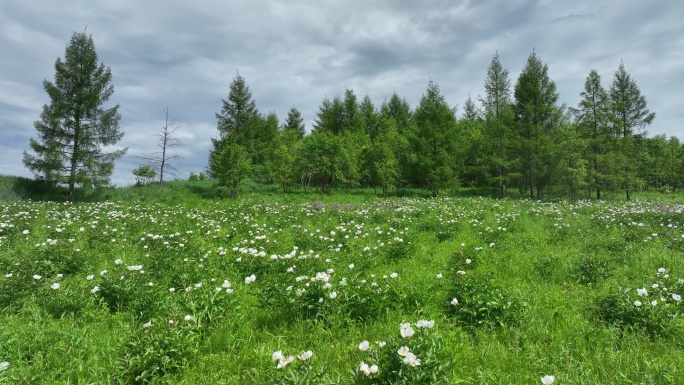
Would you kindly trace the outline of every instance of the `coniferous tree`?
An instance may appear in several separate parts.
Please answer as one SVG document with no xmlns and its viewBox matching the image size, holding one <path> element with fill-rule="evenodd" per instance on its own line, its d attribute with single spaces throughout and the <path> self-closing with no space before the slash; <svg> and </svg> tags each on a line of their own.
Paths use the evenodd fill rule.
<svg viewBox="0 0 684 385">
<path fill-rule="evenodd" d="M 456 136 L 456 121 L 453 110 L 449 107 L 437 84 L 430 80 L 426 92 L 422 97 L 414 114 L 416 131 L 413 143 L 417 163 L 416 171 L 422 180 L 422 184 L 429 189 L 434 197 L 438 196 L 440 189 L 454 185 L 456 181 L 456 174 L 453 155 L 455 151 L 454 141 Z"/>
<path fill-rule="evenodd" d="M 363 117 L 359 110 L 359 105 L 355 93 L 350 89 L 346 89 L 345 92 L 343 120 L 343 132 L 357 132 L 361 131 L 363 122 Z"/>
<path fill-rule="evenodd" d="M 556 160 L 556 172 L 558 181 L 566 190 L 572 203 L 576 199 L 580 191 L 586 187 L 588 171 L 587 160 L 585 156 L 587 142 L 581 136 L 576 124 L 566 123 L 557 128 L 556 135 L 558 144 L 555 156 Z"/>
<path fill-rule="evenodd" d="M 267 168 L 271 166 L 268 163 L 272 162 L 273 149 L 279 130 L 279 121 L 275 112 L 269 112 L 268 114 L 259 116 L 259 123 L 255 132 L 253 145 L 252 166 L 256 176 L 265 177 L 269 183 L 274 180 L 269 177 Z"/>
<path fill-rule="evenodd" d="M 39 120 L 35 122 L 34 126 L 38 133 L 38 140 L 30 139 L 30 145 L 36 156 L 24 152 L 23 162 L 27 168 L 39 177 L 53 183 L 64 183 L 68 185 L 68 201 L 73 202 L 75 184 L 100 186 L 108 184 L 114 167 L 114 161 L 126 153 L 128 149 L 122 149 L 103 154 L 101 146 L 113 146 L 125 135 L 119 129 L 120 116 L 117 105 L 104 110 L 102 105 L 109 100 L 114 91 L 110 69 L 99 63 L 92 37 L 83 33 L 74 33 L 66 48 L 64 61 L 59 57 L 55 63 L 55 83 L 44 80 L 43 86 L 50 99 L 50 104 L 44 106 Z"/>
<path fill-rule="evenodd" d="M 395 120 L 397 130 L 402 133 L 410 129 L 411 123 L 412 112 L 408 103 L 405 99 L 401 98 L 394 92 L 389 102 L 382 105 L 381 111 Z"/>
<path fill-rule="evenodd" d="M 462 146 L 464 150 L 464 156 L 457 159 L 457 169 L 463 170 L 461 179 L 465 185 L 476 186 L 483 186 L 487 184 L 488 180 L 488 160 L 486 156 L 486 151 L 487 143 L 485 139 L 485 122 L 480 111 L 470 96 L 464 104 L 462 117 L 458 122 L 461 129 Z"/>
<path fill-rule="evenodd" d="M 249 156 L 251 161 L 254 156 L 254 145 L 256 132 L 261 123 L 258 111 L 250 90 L 246 83 L 244 78 L 238 73 L 231 83 L 228 99 L 222 100 L 222 107 L 221 112 L 216 114 L 217 126 L 219 133 L 219 138 L 212 139 L 213 149 L 211 152 L 209 160 L 209 171 L 212 176 L 216 175 L 217 170 L 214 164 L 214 160 L 216 157 L 212 154 L 221 152 L 221 144 L 225 142 L 222 139 L 228 136 L 232 136 L 231 143 L 243 147 Z"/>
<path fill-rule="evenodd" d="M 651 124 L 655 117 L 655 113 L 650 112 L 647 107 L 647 102 L 636 83 L 626 71 L 622 62 L 615 73 L 613 82 L 610 88 L 611 111 L 615 130 L 619 138 L 619 181 L 626 194 L 626 199 L 630 201 L 632 189 L 640 183 L 638 177 L 634 160 L 639 154 L 639 139 L 646 134 L 645 127 Z"/>
<path fill-rule="evenodd" d="M 298 138 L 303 138 L 306 134 L 304 121 L 299 110 L 294 106 L 289 110 L 283 130 L 286 131 L 290 130 L 295 132 Z"/>
<path fill-rule="evenodd" d="M 513 111 L 511 107 L 511 95 L 509 73 L 502 65 L 497 52 L 490 64 L 485 81 L 485 95 L 481 100 L 484 107 L 485 127 L 485 135 L 488 145 L 485 151 L 489 159 L 489 163 L 494 169 L 499 199 L 504 199 L 508 174 L 512 167 L 512 160 L 509 154 L 511 143 L 511 126 L 513 119 Z"/>
<path fill-rule="evenodd" d="M 396 140 L 393 149 L 398 162 L 399 172 L 399 180 L 396 185 L 402 185 L 414 180 L 415 173 L 413 171 L 416 163 L 414 154 L 410 145 L 413 136 L 412 121 L 412 112 L 408 103 L 405 99 L 401 98 L 394 92 L 389 101 L 382 104 L 380 111 L 380 115 L 383 120 L 387 121 L 391 120 L 396 133 Z"/>
<path fill-rule="evenodd" d="M 525 180 L 525 187 L 529 189 L 530 198 L 534 199 L 536 190 L 537 199 L 541 199 L 543 189 L 550 183 L 553 172 L 553 131 L 557 126 L 560 119 L 560 109 L 555 105 L 558 98 L 555 83 L 548 77 L 548 67 L 533 52 L 529 57 L 517 81 L 514 92 L 517 136 L 517 152 L 519 156 L 520 172 Z"/>
<path fill-rule="evenodd" d="M 375 140 L 379 130 L 379 115 L 375 108 L 373 103 L 368 95 L 366 95 L 359 106 L 359 113 L 361 117 L 361 126 L 364 132 L 370 137 L 371 141 Z"/>
<path fill-rule="evenodd" d="M 345 107 L 338 95 L 331 101 L 326 97 L 322 102 L 313 125 L 313 131 L 327 131 L 335 135 L 339 134 L 345 131 Z"/>
<path fill-rule="evenodd" d="M 579 125 L 580 138 L 586 141 L 588 172 L 589 186 L 596 191 L 596 199 L 601 199 L 601 192 L 610 185 L 611 175 L 614 171 L 613 161 L 614 157 L 615 143 L 610 118 L 610 97 L 601 84 L 601 78 L 596 70 L 592 70 L 586 78 L 584 90 L 581 94 L 582 98 L 577 109 L 572 110 L 576 117 Z"/>
</svg>

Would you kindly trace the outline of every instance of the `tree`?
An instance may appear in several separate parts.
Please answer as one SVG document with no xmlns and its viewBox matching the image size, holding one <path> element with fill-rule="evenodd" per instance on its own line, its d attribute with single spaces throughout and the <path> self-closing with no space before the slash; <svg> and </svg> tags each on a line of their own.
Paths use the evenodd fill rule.
<svg viewBox="0 0 684 385">
<path fill-rule="evenodd" d="M 152 180 L 155 177 L 156 173 L 154 169 L 148 165 L 142 165 L 132 171 L 133 174 L 136 178 L 136 184 L 141 186 L 149 184 Z"/>
<path fill-rule="evenodd" d="M 43 86 L 50 99 L 50 104 L 44 106 L 39 120 L 33 123 L 40 139 L 30 139 L 30 145 L 36 156 L 24 152 L 23 159 L 25 166 L 40 178 L 53 183 L 64 183 L 68 185 L 68 201 L 73 202 L 75 184 L 86 186 L 100 186 L 108 184 L 114 167 L 114 161 L 127 153 L 127 148 L 103 153 L 101 146 L 114 146 L 124 135 L 119 129 L 120 116 L 117 105 L 104 110 L 102 105 L 109 100 L 114 91 L 110 69 L 98 61 L 92 37 L 83 33 L 74 33 L 66 48 L 64 61 L 59 57 L 55 63 L 55 83 L 44 80 Z"/>
<path fill-rule="evenodd" d="M 332 187 L 347 182 L 346 176 L 353 165 L 342 138 L 327 131 L 323 130 L 321 131 L 316 131 L 302 140 L 297 157 L 297 161 L 303 185 L 307 186 L 310 181 L 314 182 L 318 187 L 320 192 L 324 194 L 329 194 Z"/>
<path fill-rule="evenodd" d="M 298 134 L 297 130 L 286 128 L 278 133 L 273 149 L 272 157 L 268 167 L 269 175 L 272 179 L 278 181 L 281 185 L 285 194 L 289 191 L 290 186 L 298 182 L 300 176 L 298 172 L 297 157 L 301 140 Z"/>
<path fill-rule="evenodd" d="M 389 101 L 383 103 L 380 109 L 381 120 L 395 128 L 397 133 L 396 140 L 393 150 L 398 161 L 400 174 L 400 181 L 410 181 L 415 179 L 414 166 L 416 165 L 415 156 L 409 143 L 413 139 L 412 112 L 408 103 L 405 99 L 401 98 L 394 92 Z"/>
<path fill-rule="evenodd" d="M 213 147 L 209 159 L 209 173 L 214 177 L 218 171 L 213 163 L 214 156 L 211 155 L 222 151 L 221 146 L 223 138 L 229 135 L 233 136 L 231 143 L 241 146 L 246 150 L 251 159 L 255 155 L 253 150 L 255 133 L 261 123 L 258 111 L 250 90 L 245 80 L 238 72 L 231 83 L 228 99 L 223 99 L 221 112 L 216 114 L 217 126 L 219 133 L 219 138 L 212 140 Z"/>
<path fill-rule="evenodd" d="M 588 176 L 590 187 L 596 190 L 596 199 L 601 199 L 601 193 L 610 183 L 611 175 L 614 170 L 612 163 L 612 154 L 614 150 L 614 137 L 610 120 L 610 103 L 609 96 L 601 84 L 601 78 L 596 70 L 592 70 L 586 78 L 584 90 L 581 94 L 582 98 L 577 109 L 572 110 L 579 124 L 579 138 L 587 143 L 589 168 Z"/>
<path fill-rule="evenodd" d="M 215 177 L 218 181 L 218 186 L 222 186 L 228 188 L 230 198 L 236 198 L 239 186 L 249 177 L 251 170 L 251 166 L 249 156 L 244 147 L 235 143 L 232 136 L 223 137 L 219 146 L 220 150 L 211 153 L 212 162 L 215 166 Z"/>
<path fill-rule="evenodd" d="M 494 168 L 498 187 L 498 198 L 502 200 L 505 196 L 505 189 L 508 173 L 513 165 L 508 153 L 511 146 L 511 126 L 513 115 L 513 111 L 511 107 L 511 95 L 509 73 L 502 65 L 497 51 L 490 64 L 485 81 L 485 96 L 480 98 L 481 102 L 484 107 L 485 129 L 485 138 L 488 145 L 485 151 L 487 155 L 489 164 Z"/>
<path fill-rule="evenodd" d="M 354 93 L 352 89 L 345 89 L 344 109 L 343 132 L 358 132 L 361 130 L 363 122 L 362 123 L 363 117 L 360 113 L 356 95 Z"/>
<path fill-rule="evenodd" d="M 256 176 L 262 177 L 266 177 L 268 184 L 274 180 L 268 176 L 268 169 L 273 159 L 273 151 L 280 126 L 278 118 L 275 112 L 269 112 L 268 114 L 259 116 L 259 124 L 254 136 L 254 142 L 252 146 L 252 163 Z"/>
<path fill-rule="evenodd" d="M 490 181 L 490 169 L 489 158 L 486 152 L 488 145 L 485 136 L 486 129 L 484 120 L 482 114 L 470 96 L 464 104 L 462 117 L 458 122 L 459 130 L 461 134 L 459 141 L 463 150 L 463 156 L 459 157 L 455 161 L 455 168 L 462 170 L 460 177 L 464 185 L 477 186 L 486 186 Z"/>
<path fill-rule="evenodd" d="M 338 96 L 334 98 L 332 102 L 326 97 L 322 102 L 313 125 L 313 131 L 327 131 L 335 135 L 339 134 L 345 131 L 346 128 L 345 123 L 346 116 L 345 105 Z"/>
<path fill-rule="evenodd" d="M 647 107 L 647 102 L 636 83 L 626 71 L 623 62 L 615 73 L 613 82 L 610 88 L 611 109 L 616 132 L 620 139 L 619 149 L 620 153 L 619 161 L 620 167 L 619 180 L 626 193 L 626 201 L 631 199 L 631 189 L 639 183 L 634 162 L 638 150 L 636 137 L 646 136 L 645 127 L 651 124 L 655 117 L 655 113 L 650 112 Z"/>
<path fill-rule="evenodd" d="M 456 121 L 453 110 L 449 107 L 437 84 L 430 80 L 426 92 L 422 97 L 414 114 L 416 129 L 414 141 L 414 152 L 417 162 L 417 174 L 423 178 L 423 185 L 429 189 L 434 197 L 438 196 L 440 189 L 451 185 L 455 182 L 456 173 L 453 168 L 453 155 L 455 151 L 454 140 L 456 136 Z"/>
<path fill-rule="evenodd" d="M 379 127 L 379 117 L 374 105 L 368 95 L 365 95 L 359 107 L 359 112 L 361 116 L 361 126 L 364 132 L 369 136 L 371 140 L 375 140 L 378 133 Z"/>
<path fill-rule="evenodd" d="M 562 186 L 564 186 L 569 195 L 571 203 L 575 200 L 578 194 L 587 184 L 587 161 L 584 156 L 586 143 L 580 136 L 576 125 L 572 124 L 564 124 L 559 127 L 556 133 L 556 137 L 558 142 L 556 157 L 556 165 L 557 177 Z"/>
<path fill-rule="evenodd" d="M 169 154 L 170 150 L 183 144 L 175 135 L 176 131 L 181 127 L 175 125 L 173 119 L 170 118 L 170 113 L 168 107 L 164 109 L 165 120 L 163 125 L 155 134 L 159 139 L 158 147 L 160 151 L 141 156 L 145 161 L 150 162 L 153 168 L 159 171 L 159 182 L 163 183 L 166 171 L 175 177 L 178 177 L 178 170 L 169 161 L 180 158 L 179 153 Z"/>
<path fill-rule="evenodd" d="M 304 121 L 299 110 L 294 106 L 289 110 L 283 130 L 286 131 L 290 130 L 295 132 L 299 139 L 303 138 L 306 134 Z"/>
<path fill-rule="evenodd" d="M 533 52 L 529 57 L 519 77 L 514 90 L 517 137 L 517 151 L 520 157 L 520 171 L 523 176 L 529 191 L 531 199 L 534 199 L 536 189 L 537 199 L 541 199 L 543 188 L 550 183 L 553 169 L 553 146 L 552 135 L 560 120 L 560 109 L 555 105 L 558 98 L 555 83 L 548 77 L 548 68 Z"/>
</svg>

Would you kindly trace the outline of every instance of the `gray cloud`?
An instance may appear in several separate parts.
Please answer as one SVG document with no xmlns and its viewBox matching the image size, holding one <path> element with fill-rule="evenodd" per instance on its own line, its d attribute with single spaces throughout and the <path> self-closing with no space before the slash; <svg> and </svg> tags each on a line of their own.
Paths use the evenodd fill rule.
<svg viewBox="0 0 684 385">
<path fill-rule="evenodd" d="M 297 105 L 310 128 L 323 97 L 341 96 L 348 87 L 360 98 L 367 93 L 378 106 L 395 91 L 415 108 L 430 78 L 437 82 L 451 105 L 462 105 L 468 96 L 481 94 L 487 66 L 497 50 L 514 83 L 533 47 L 547 65 L 560 93 L 560 101 L 575 107 L 590 69 L 598 70 L 607 88 L 621 60 L 641 88 L 657 118 L 648 131 L 652 134 L 682 135 L 680 129 L 684 120 L 678 100 L 684 77 L 684 29 L 681 25 L 684 4 L 671 0 L 654 3 L 615 0 L 599 3 L 587 0 L 573 2 L 526 0 L 497 1 L 395 0 L 364 2 L 325 1 L 264 2 L 150 0 L 143 2 L 124 0 L 114 2 L 21 0 L 0 2 L 0 117 L 0 172 L 28 176 L 20 157 L 34 133 L 33 124 L 48 99 L 42 88 L 43 79 L 53 80 L 55 59 L 62 56 L 73 31 L 88 31 L 93 37 L 100 60 L 111 68 L 116 91 L 109 102 L 119 104 L 125 136 L 120 145 L 129 147 L 129 154 L 116 163 L 114 182 L 125 185 L 134 181 L 131 171 L 141 162 L 136 156 L 155 151 L 154 133 L 161 127 L 165 106 L 181 127 L 178 131 L 184 143 L 176 165 L 185 175 L 205 167 L 211 139 L 217 135 L 215 117 L 238 69 L 246 79 L 261 112 L 274 111 L 283 122 L 290 107 Z"/>
</svg>

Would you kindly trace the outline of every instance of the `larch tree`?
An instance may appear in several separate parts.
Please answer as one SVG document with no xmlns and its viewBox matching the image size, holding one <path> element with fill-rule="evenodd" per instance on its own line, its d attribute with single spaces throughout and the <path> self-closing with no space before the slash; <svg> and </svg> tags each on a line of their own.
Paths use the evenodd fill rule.
<svg viewBox="0 0 684 385">
<path fill-rule="evenodd" d="M 584 90 L 581 94 L 582 98 L 577 108 L 572 110 L 579 124 L 580 139 L 586 142 L 588 166 L 588 176 L 590 188 L 596 190 L 596 199 L 601 199 L 601 193 L 610 183 L 611 176 L 614 171 L 612 164 L 614 145 L 614 138 L 610 115 L 610 100 L 608 94 L 601 84 L 601 78 L 596 70 L 592 70 L 586 78 Z"/>
<path fill-rule="evenodd" d="M 261 119 L 251 92 L 244 78 L 238 73 L 231 83 L 228 98 L 223 100 L 221 112 L 216 114 L 217 126 L 219 133 L 219 138 L 212 139 L 213 148 L 210 153 L 208 171 L 212 177 L 216 177 L 218 172 L 215 153 L 221 153 L 221 145 L 227 141 L 222 140 L 229 136 L 231 145 L 242 146 L 245 150 L 251 160 L 254 155 L 253 148 L 254 144 L 255 132 L 261 123 Z"/>
<path fill-rule="evenodd" d="M 413 144 L 416 157 L 416 172 L 423 180 L 422 184 L 428 188 L 434 197 L 438 196 L 440 189 L 454 185 L 456 173 L 454 169 L 453 156 L 455 149 L 454 142 L 456 135 L 456 121 L 453 110 L 449 106 L 436 83 L 430 80 L 427 89 L 414 113 L 414 118 L 416 130 Z"/>
<path fill-rule="evenodd" d="M 511 84 L 508 70 L 502 66 L 497 52 L 490 63 L 485 80 L 485 95 L 480 100 L 484 108 L 485 134 L 487 146 L 486 151 L 490 166 L 494 169 L 499 199 L 504 199 L 508 173 L 512 167 L 512 160 L 509 155 L 511 144 L 511 126 L 513 119 L 513 111 L 511 107 Z"/>
<path fill-rule="evenodd" d="M 615 73 L 613 82 L 610 88 L 611 111 L 615 130 L 620 139 L 619 150 L 619 181 L 626 194 L 626 200 L 630 201 L 632 189 L 640 183 L 634 162 L 638 151 L 637 139 L 646 135 L 645 127 L 651 124 L 656 115 L 647 108 L 647 102 L 636 83 L 626 71 L 623 62 Z"/>
<path fill-rule="evenodd" d="M 489 158 L 487 151 L 489 144 L 485 135 L 485 121 L 480 110 L 473 99 L 469 96 L 464 104 L 462 117 L 458 122 L 462 135 L 461 140 L 464 150 L 464 156 L 456 160 L 459 169 L 463 170 L 461 178 L 464 185 L 475 186 L 485 186 L 489 181 Z"/>
<path fill-rule="evenodd" d="M 532 199 L 536 198 L 541 200 L 543 189 L 550 183 L 553 172 L 553 133 L 561 118 L 560 109 L 555 105 L 559 95 L 556 90 L 556 84 L 549 78 L 547 65 L 543 64 L 534 51 L 529 57 L 519 77 L 514 89 L 516 126 L 517 133 L 516 137 L 520 168 L 519 170 L 523 177 Z"/>
<path fill-rule="evenodd" d="M 289 111 L 284 125 L 283 130 L 286 131 L 290 130 L 295 132 L 297 137 L 300 139 L 304 137 L 306 133 L 305 128 L 304 120 L 300 112 L 297 108 L 293 106 Z"/>
<path fill-rule="evenodd" d="M 115 145 L 125 135 L 119 129 L 120 114 L 118 105 L 108 108 L 103 108 L 103 104 L 108 101 L 114 91 L 110 69 L 99 63 L 92 36 L 82 33 L 74 33 L 66 48 L 64 60 L 58 58 L 55 63 L 55 82 L 44 80 L 43 86 L 50 99 L 50 104 L 44 106 L 39 120 L 33 124 L 38 134 L 38 140 L 30 138 L 30 146 L 36 155 L 32 155 L 24 151 L 23 164 L 38 177 L 50 182 L 68 185 L 68 201 L 73 202 L 75 185 L 90 186 L 100 186 L 108 184 L 114 168 L 114 161 L 127 153 L 127 148 L 104 152 L 102 147 Z"/>
</svg>

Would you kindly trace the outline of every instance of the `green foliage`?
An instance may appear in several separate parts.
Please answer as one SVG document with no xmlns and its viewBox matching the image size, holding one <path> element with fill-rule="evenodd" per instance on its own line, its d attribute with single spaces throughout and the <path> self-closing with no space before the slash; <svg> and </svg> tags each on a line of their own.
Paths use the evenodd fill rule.
<svg viewBox="0 0 684 385">
<path fill-rule="evenodd" d="M 150 166 L 142 165 L 132 171 L 133 175 L 136 177 L 136 184 L 141 186 L 149 184 L 155 178 L 156 172 Z"/>
<path fill-rule="evenodd" d="M 515 149 L 518 155 L 517 161 L 520 175 L 524 178 L 525 184 L 520 187 L 528 190 L 531 199 L 534 199 L 536 191 L 537 200 L 541 198 L 543 189 L 550 184 L 553 171 L 553 134 L 556 129 L 561 118 L 561 110 L 556 105 L 558 95 L 555 82 L 550 79 L 548 73 L 548 67 L 533 52 L 528 58 L 515 86 L 514 94 L 515 102 L 514 109 L 516 118 Z"/>
<path fill-rule="evenodd" d="M 610 263 L 606 260 L 590 257 L 581 260 L 575 267 L 575 278 L 578 283 L 585 285 L 594 285 L 599 283 L 611 275 Z"/>
<path fill-rule="evenodd" d="M 318 131 L 304 138 L 297 162 L 300 166 L 302 178 L 306 180 L 305 184 L 312 182 L 318 187 L 320 192 L 325 194 L 329 194 L 333 186 L 347 182 L 349 176 L 353 174 L 354 164 L 347 148 L 344 146 L 342 138 L 325 131 Z"/>
<path fill-rule="evenodd" d="M 520 324 L 523 308 L 520 300 L 501 287 L 495 284 L 492 278 L 487 276 L 467 273 L 465 274 L 457 274 L 448 290 L 449 296 L 445 302 L 450 303 L 448 312 L 453 316 L 458 324 L 470 329 L 477 328 L 486 328 L 509 327 Z"/>
<path fill-rule="evenodd" d="M 407 323 L 401 323 L 399 333 L 386 337 L 381 341 L 373 343 L 362 341 L 358 348 L 363 351 L 363 357 L 361 363 L 354 372 L 354 384 L 441 384 L 450 383 L 446 376 L 453 364 L 450 358 L 443 349 L 444 345 L 438 331 L 433 330 L 435 321 L 421 320 L 414 325 Z"/>
<path fill-rule="evenodd" d="M 64 61 L 59 57 L 55 63 L 55 82 L 43 81 L 44 88 L 50 99 L 50 104 L 44 106 L 40 119 L 34 123 L 39 139 L 30 139 L 30 146 L 37 155 L 31 155 L 25 151 L 23 161 L 26 167 L 39 178 L 52 183 L 63 183 L 69 185 L 68 201 L 73 201 L 74 185 L 95 186 L 108 185 L 115 161 L 126 153 L 128 149 L 123 149 L 104 154 L 101 147 L 115 145 L 124 135 L 119 129 L 120 116 L 117 105 L 108 109 L 103 109 L 102 105 L 109 100 L 114 91 L 111 72 L 104 64 L 99 64 L 92 37 L 82 33 L 74 33 L 66 49 Z"/>
<path fill-rule="evenodd" d="M 208 169 L 210 176 L 214 179 L 220 179 L 218 174 L 225 173 L 226 163 L 216 164 L 225 158 L 224 147 L 226 140 L 232 145 L 240 146 L 246 153 L 250 164 L 256 160 L 262 161 L 263 149 L 259 147 L 257 139 L 266 136 L 261 131 L 267 128 L 272 131 L 272 122 L 264 119 L 260 116 L 250 90 L 244 78 L 238 73 L 231 83 L 228 98 L 223 100 L 221 112 L 216 114 L 218 132 L 220 137 L 212 140 L 213 148 L 210 152 Z M 235 189 L 229 186 L 230 192 L 232 196 Z M 241 171 L 244 165 L 235 168 Z M 242 151 L 234 149 L 230 152 Z M 277 120 L 275 126 L 277 130 Z"/>
<path fill-rule="evenodd" d="M 639 288 L 618 289 L 598 299 L 595 308 L 595 314 L 598 320 L 624 329 L 647 333 L 652 336 L 661 336 L 672 333 L 681 336 L 683 326 L 680 319 L 684 311 L 684 304 L 681 293 L 684 293 L 684 279 L 670 277 L 665 268 L 659 268 L 652 283 Z"/>
<path fill-rule="evenodd" d="M 637 176 L 635 160 L 639 152 L 640 141 L 634 139 L 642 134 L 641 130 L 652 123 L 655 117 L 655 113 L 650 112 L 647 107 L 647 102 L 636 83 L 626 71 L 622 62 L 614 75 L 614 79 L 609 91 L 611 103 L 612 122 L 615 126 L 615 132 L 619 138 L 618 149 L 618 182 L 626 193 L 626 199 L 631 200 L 631 191 L 640 184 Z"/>
<path fill-rule="evenodd" d="M 403 199 L 377 199 L 369 189 L 334 190 L 331 196 L 301 193 L 277 194 L 273 187 L 252 181 L 237 199 L 218 199 L 212 192 L 213 181 L 177 181 L 141 187 L 104 190 L 114 201 L 91 203 L 7 202 L 0 211 L 0 363 L 8 362 L 0 380 L 10 383 L 312 383 L 538 383 L 541 375 L 552 374 L 562 383 L 675 383 L 683 372 L 681 300 L 682 283 L 677 277 L 683 267 L 682 196 L 674 193 L 639 193 L 637 202 L 586 201 L 546 203 L 512 198 L 501 200 L 473 197 L 427 199 L 425 191 L 402 189 Z M 280 349 L 294 360 L 280 369 L 271 354 Z M 405 345 L 421 362 L 415 366 L 396 352 Z M 398 325 L 411 320 L 415 335 L 402 337 Z M 653 280 L 642 278 L 656 266 L 669 266 Z M 436 319 L 436 327 L 418 328 L 419 319 Z M 642 316 L 626 306 L 640 300 Z M 308 349 L 314 353 L 307 361 L 295 357 Z M 369 340 L 370 350 L 358 350 L 360 341 Z M 632 288 L 624 299 L 618 286 Z M 641 297 L 634 288 L 644 288 L 648 293 Z M 603 298 L 618 298 L 599 307 Z"/>
<path fill-rule="evenodd" d="M 446 102 L 437 84 L 430 80 L 426 92 L 421 99 L 418 107 L 413 116 L 416 127 L 413 138 L 413 150 L 416 155 L 416 166 L 414 180 L 428 188 L 433 196 L 437 196 L 440 189 L 453 186 L 457 174 L 453 168 L 455 155 L 457 148 L 454 141 L 457 135 L 456 130 L 456 120 L 452 111 Z"/>
<path fill-rule="evenodd" d="M 237 190 L 247 179 L 251 170 L 251 165 L 248 154 L 244 147 L 234 143 L 227 137 L 222 142 L 219 148 L 211 154 L 214 178 L 218 180 L 218 187 L 226 187 L 229 191 L 229 196 L 234 199 L 237 195 Z"/>
<path fill-rule="evenodd" d="M 199 329 L 191 321 L 177 320 L 172 323 L 164 319 L 154 319 L 144 326 L 125 343 L 121 352 L 118 366 L 119 378 L 126 383 L 145 384 L 154 382 L 162 376 L 183 370 L 199 351 L 200 341 Z"/>
</svg>

